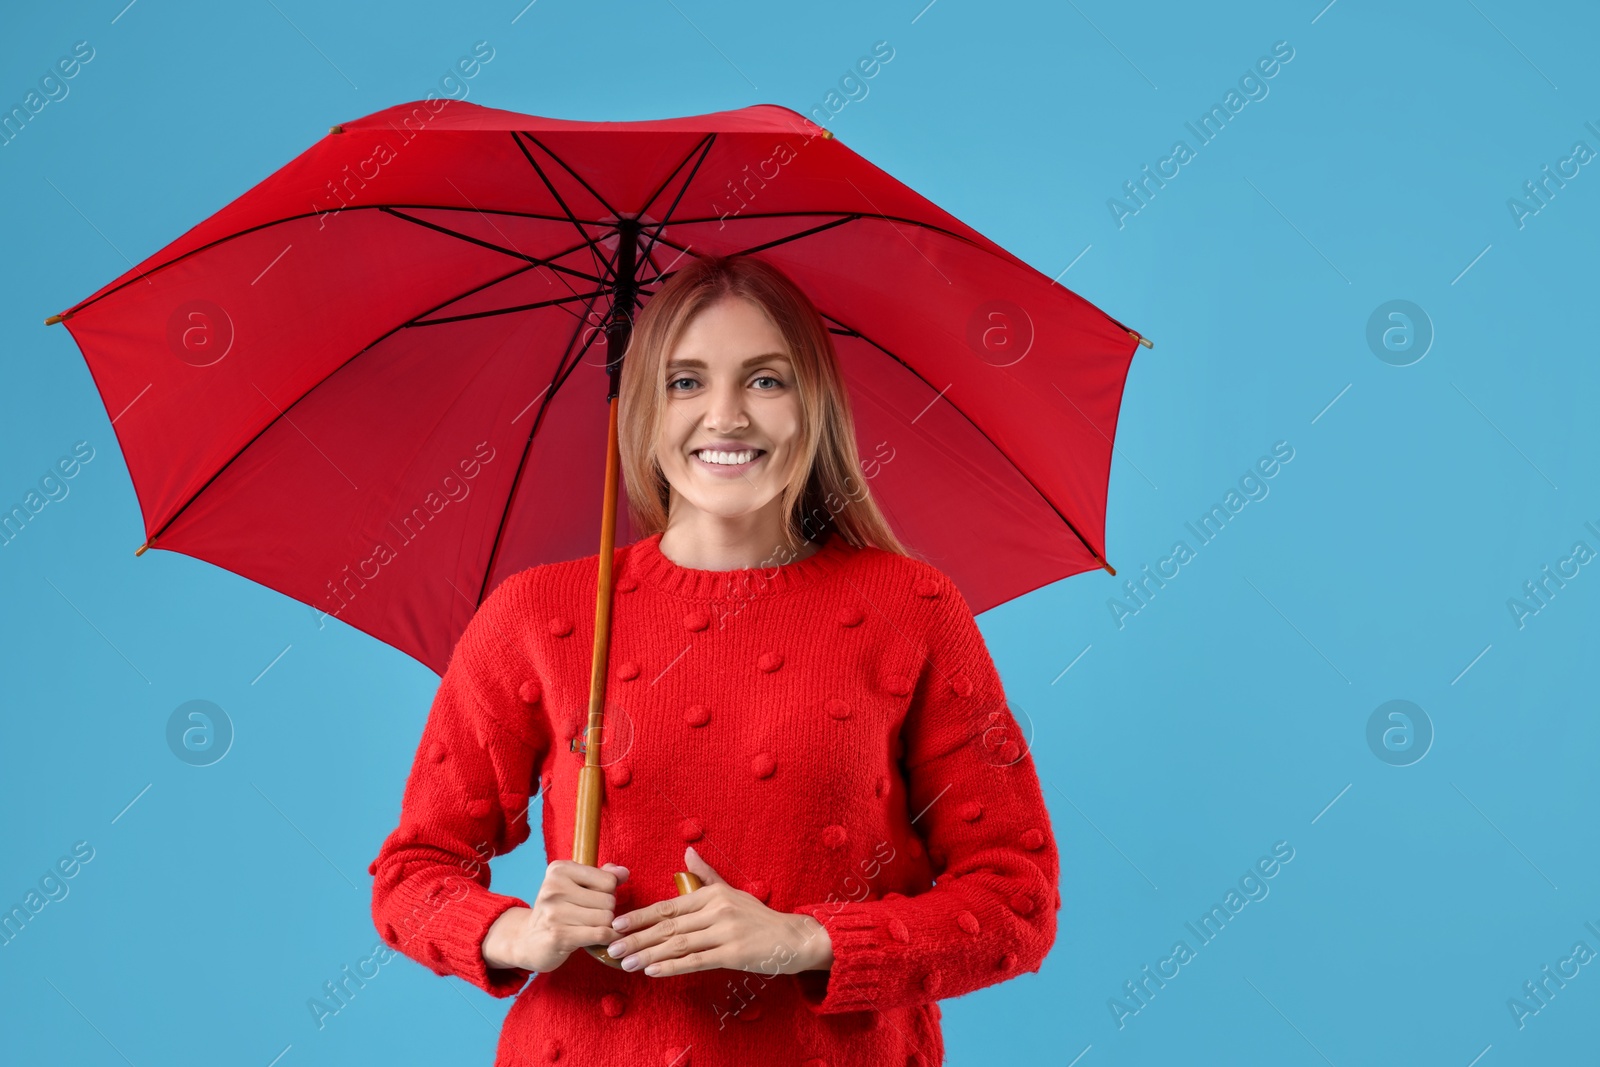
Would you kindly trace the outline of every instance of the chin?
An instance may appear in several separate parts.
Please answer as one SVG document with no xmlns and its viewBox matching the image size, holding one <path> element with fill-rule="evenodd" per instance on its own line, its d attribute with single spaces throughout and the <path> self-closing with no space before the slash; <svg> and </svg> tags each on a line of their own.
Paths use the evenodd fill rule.
<svg viewBox="0 0 1600 1067">
<path fill-rule="evenodd" d="M 683 504 L 707 515 L 729 520 L 744 518 L 760 511 L 772 501 L 772 497 L 757 498 L 742 494 L 736 499 L 733 494 L 713 494 L 709 496 L 699 493 L 689 494 L 678 492 L 677 496 Z"/>
</svg>

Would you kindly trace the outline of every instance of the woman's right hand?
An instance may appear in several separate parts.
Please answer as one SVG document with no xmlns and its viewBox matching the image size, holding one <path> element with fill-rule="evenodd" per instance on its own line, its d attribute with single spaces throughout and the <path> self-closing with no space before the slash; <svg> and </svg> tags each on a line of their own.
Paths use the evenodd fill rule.
<svg viewBox="0 0 1600 1067">
<path fill-rule="evenodd" d="M 490 968 L 520 968 L 535 972 L 548 972 L 557 968 L 575 951 L 590 945 L 607 945 L 624 935 L 610 927 L 616 912 L 616 888 L 628 879 L 628 868 L 609 863 L 596 867 L 570 860 L 551 861 L 531 908 L 512 907 L 503 913 L 490 927 L 480 949 Z"/>
</svg>

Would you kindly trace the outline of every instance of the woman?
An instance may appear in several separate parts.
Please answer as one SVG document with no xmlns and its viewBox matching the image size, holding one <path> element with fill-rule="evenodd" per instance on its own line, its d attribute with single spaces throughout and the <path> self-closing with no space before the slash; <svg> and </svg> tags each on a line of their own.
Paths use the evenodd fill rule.
<svg viewBox="0 0 1600 1067">
<path fill-rule="evenodd" d="M 487 861 L 527 840 L 529 795 L 542 788 L 545 854 L 569 856 L 590 680 L 597 556 L 529 568 L 503 581 L 481 605 L 459 640 L 433 703 L 405 792 L 401 820 L 375 860 L 374 920 L 388 945 L 502 998 L 519 993 L 500 1034 L 496 1064 L 842 1065 L 937 1064 L 944 1061 L 938 1002 L 1039 968 L 1056 935 L 1058 854 L 1031 757 L 1016 739 L 1000 680 L 967 604 L 947 575 L 902 550 L 868 491 L 831 339 L 813 305 L 778 269 L 747 256 L 701 259 L 680 270 L 641 311 L 623 368 L 619 439 L 634 526 L 654 533 L 616 552 L 600 868 L 553 859 L 533 901 L 492 892 Z M 705 885 L 679 898 L 670 873 L 693 871 Z M 593 960 L 583 946 L 605 944 L 626 970 Z"/>
</svg>

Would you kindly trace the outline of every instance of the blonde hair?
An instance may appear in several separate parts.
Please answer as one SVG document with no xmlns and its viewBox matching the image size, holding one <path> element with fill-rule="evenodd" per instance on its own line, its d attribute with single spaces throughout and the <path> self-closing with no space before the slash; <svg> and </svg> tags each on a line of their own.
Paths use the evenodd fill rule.
<svg viewBox="0 0 1600 1067">
<path fill-rule="evenodd" d="M 675 273 L 637 315 L 621 372 L 618 426 L 619 449 L 631 520 L 642 538 L 666 530 L 671 490 L 654 451 L 667 401 L 665 364 L 693 317 L 728 296 L 744 298 L 762 309 L 784 338 L 795 374 L 801 413 L 796 470 L 807 474 L 791 479 L 781 496 L 791 550 L 831 526 L 850 543 L 908 555 L 878 507 L 862 474 L 850 407 L 830 333 L 816 308 L 802 290 L 777 267 L 751 256 L 702 256 Z"/>
</svg>

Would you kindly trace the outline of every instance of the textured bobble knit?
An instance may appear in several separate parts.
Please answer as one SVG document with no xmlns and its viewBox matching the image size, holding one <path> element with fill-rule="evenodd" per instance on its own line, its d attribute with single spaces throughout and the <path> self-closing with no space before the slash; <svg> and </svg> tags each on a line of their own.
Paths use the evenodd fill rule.
<svg viewBox="0 0 1600 1067">
<path fill-rule="evenodd" d="M 938 1002 L 1039 969 L 1055 938 L 1059 905 L 1057 848 L 1039 781 L 970 608 L 953 582 L 933 565 L 830 535 L 813 555 L 782 565 L 721 572 L 683 568 L 661 554 L 659 534 L 616 550 L 604 748 L 605 786 L 598 862 L 628 866 L 617 914 L 670 897 L 689 842 L 726 881 L 777 911 L 811 917 L 828 931 L 832 968 L 790 975 L 715 969 L 659 978 L 610 968 L 579 949 L 551 973 L 488 968 L 480 948 L 490 926 L 508 907 L 528 907 L 538 885 L 490 887 L 489 861 L 529 838 L 529 800 L 542 792 L 542 833 L 548 859 L 570 859 L 579 768 L 591 673 L 597 557 L 532 567 L 503 581 L 480 606 L 457 643 L 431 708 L 403 796 L 400 820 L 372 863 L 374 923 L 387 944 L 442 975 L 455 975 L 498 997 L 517 996 L 501 1030 L 495 1066 L 651 1064 L 676 1067 L 764 1064 L 882 1067 L 944 1062 Z"/>
</svg>

